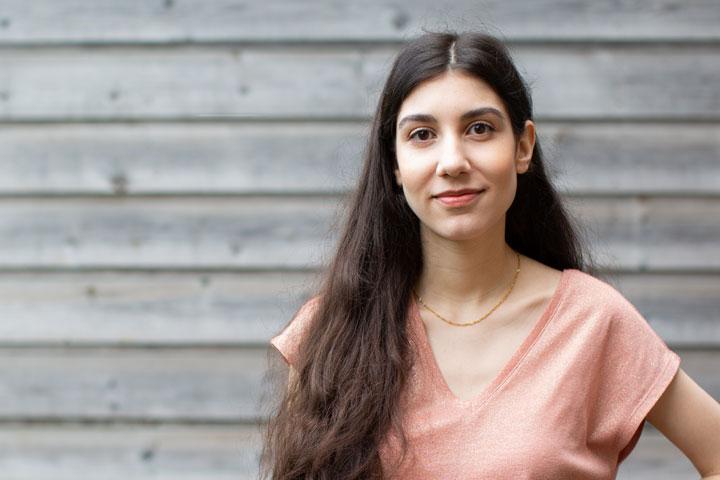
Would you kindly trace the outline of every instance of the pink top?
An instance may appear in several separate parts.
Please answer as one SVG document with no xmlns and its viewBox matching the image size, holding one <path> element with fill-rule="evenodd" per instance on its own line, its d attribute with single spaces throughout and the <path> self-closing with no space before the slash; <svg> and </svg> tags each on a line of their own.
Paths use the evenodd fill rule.
<svg viewBox="0 0 720 480">
<path fill-rule="evenodd" d="M 525 340 L 482 393 L 468 400 L 459 400 L 449 389 L 437 365 L 415 302 L 411 302 L 409 312 L 411 338 L 417 357 L 408 387 L 402 399 L 404 427 L 409 440 L 408 456 L 392 479 L 447 478 L 480 479 L 614 479 L 619 465 L 632 451 L 640 437 L 645 417 L 667 387 L 679 368 L 681 358 L 667 346 L 630 302 L 611 285 L 580 270 L 566 268 L 550 301 Z M 271 341 L 289 363 L 294 364 L 296 339 L 312 300 L 304 305 L 291 323 Z M 390 459 L 397 458 L 397 439 L 392 431 L 380 447 L 381 459 L 386 470 Z"/>
</svg>

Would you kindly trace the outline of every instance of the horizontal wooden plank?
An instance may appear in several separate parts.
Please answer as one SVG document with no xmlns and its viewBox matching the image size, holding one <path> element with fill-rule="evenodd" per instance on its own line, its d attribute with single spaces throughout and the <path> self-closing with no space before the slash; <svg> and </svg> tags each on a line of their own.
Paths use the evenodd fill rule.
<svg viewBox="0 0 720 480">
<path fill-rule="evenodd" d="M 720 283 L 717 275 L 696 273 L 688 274 L 648 274 L 640 272 L 624 273 L 608 272 L 603 274 L 602 279 L 614 286 L 633 303 L 659 335 L 672 347 L 695 347 L 699 346 L 720 347 Z"/>
<path fill-rule="evenodd" d="M 316 267 L 328 261 L 342 219 L 336 198 L 288 197 L 207 198 L 169 197 L 151 198 L 64 198 L 0 199 L 0 269 L 101 268 L 287 269 Z M 566 197 L 567 210 L 578 222 L 600 264 L 612 269 L 655 269 L 717 271 L 720 267 L 720 223 L 720 198 L 602 198 Z"/>
<path fill-rule="evenodd" d="M 148 420 L 210 422 L 248 422 L 256 418 L 260 409 L 262 378 L 267 362 L 263 349 L 139 349 L 8 348 L 0 348 L 0 358 L 5 368 L 0 399 L 0 421 L 38 419 L 72 421 L 112 419 L 130 421 Z"/>
<path fill-rule="evenodd" d="M 336 204 L 325 198 L 294 199 L 230 198 L 196 199 L 184 197 L 155 199 L 70 199 L 60 201 L 56 199 L 7 200 L 0 203 L 0 248 L 8 247 L 0 256 L 1 267 L 26 268 L 101 266 L 124 268 L 164 268 L 170 266 L 185 268 L 302 268 L 319 264 L 320 250 L 327 241 L 323 239 Z"/>
<path fill-rule="evenodd" d="M 668 39 L 695 40 L 718 39 L 717 25 L 720 17 L 712 0 L 686 0 L 672 4 L 661 0 L 644 1 L 640 4 L 602 0 L 594 1 L 591 7 L 583 1 L 542 0 L 530 3 L 517 1 L 488 0 L 479 4 L 470 0 L 463 0 L 441 5 L 431 0 L 418 0 L 409 5 L 385 0 L 369 0 L 360 4 L 319 0 L 263 2 L 259 1 L 217 0 L 206 2 L 199 0 L 170 1 L 149 3 L 139 0 L 122 2 L 81 0 L 36 0 L 29 4 L 20 0 L 4 0 L 0 36 L 2 43 L 88 42 L 95 43 L 124 42 L 151 42 L 306 41 L 344 40 L 349 41 L 399 41 L 426 28 L 489 28 L 518 40 L 593 39 L 625 40 L 630 39 Z"/>
<path fill-rule="evenodd" d="M 274 122 L 266 124 L 225 123 L 175 124 L 101 124 L 7 125 L 0 132 L 0 194 L 169 194 L 282 193 L 337 192 L 346 191 L 357 176 L 367 125 L 359 122 L 347 123 L 324 122 L 298 123 Z"/>
<path fill-rule="evenodd" d="M 355 49 L 349 47 L 315 48 L 297 46 L 282 49 L 227 47 L 156 48 L 152 49 L 110 48 L 7 49 L 3 54 L 3 72 L 0 78 L 0 121 L 136 120 L 187 119 L 312 118 L 353 119 L 370 117 L 396 49 L 387 47 Z M 593 45 L 531 45 L 518 47 L 515 55 L 520 69 L 533 89 L 535 110 L 539 119 L 719 119 L 720 93 L 715 85 L 720 82 L 720 45 Z"/>
<path fill-rule="evenodd" d="M 285 324 L 302 302 L 310 296 L 315 274 L 300 272 L 266 272 L 232 273 L 216 272 L 134 273 L 114 272 L 59 274 L 39 273 L 0 274 L 0 345 L 157 345 L 161 346 L 178 345 L 262 345 Z"/>
<path fill-rule="evenodd" d="M 5 480 L 148 480 L 249 480 L 257 478 L 257 461 L 260 445 L 259 428 L 249 426 L 175 425 L 76 425 L 21 424 L 17 425 L 3 425 L 0 429 L 0 469 Z"/>
<path fill-rule="evenodd" d="M 720 224 L 714 220 L 720 218 L 719 203 L 714 199 L 658 198 L 651 197 L 598 199 L 578 197 L 568 197 L 568 213 L 579 222 L 582 237 L 587 239 L 599 264 L 611 269 L 638 269 L 643 271 L 657 269 L 675 270 L 693 264 L 693 269 L 712 271 L 720 262 L 720 252 L 717 247 L 720 239 Z"/>
<path fill-rule="evenodd" d="M 567 124 L 552 123 L 548 125 L 538 122 L 539 137 L 551 176 L 562 191 L 584 194 L 653 194 L 660 193 L 717 195 L 720 191 L 720 164 L 717 160 L 720 155 L 720 124 L 630 124 Z"/>
<path fill-rule="evenodd" d="M 261 448 L 260 428 L 231 426 L 187 426 L 167 424 L 154 426 L 114 425 L 26 425 L 4 426 L 0 431 L 0 465 L 4 479 L 13 480 L 151 480 L 248 480 L 257 478 L 259 452 Z M 665 480 L 696 480 L 697 474 L 689 460 L 671 443 L 657 431 L 647 424 L 633 452 L 621 465 L 617 479 L 622 480 L 647 480 L 661 478 Z"/>
<path fill-rule="evenodd" d="M 42 345 L 174 346 L 191 345 L 262 346 L 288 322 L 299 305 L 314 292 L 319 278 L 315 273 L 285 271 L 236 273 L 214 272 L 157 272 L 151 273 L 105 272 L 55 273 L 0 273 L 0 346 Z M 615 286 L 632 302 L 667 343 L 674 347 L 720 347 L 720 273 L 662 274 L 605 272 L 601 278 Z"/>
<path fill-rule="evenodd" d="M 224 423 L 249 424 L 266 418 L 273 403 L 285 387 L 281 372 L 269 369 L 271 359 L 283 366 L 282 361 L 274 347 L 251 349 L 102 349 L 78 348 L 64 349 L 10 348 L 0 348 L 0 361 L 7 367 L 3 377 L 3 393 L 0 397 L 0 421 L 102 421 Z M 681 357 L 681 367 L 715 399 L 720 399 L 720 350 L 675 350 Z"/>
<path fill-rule="evenodd" d="M 0 130 L 0 195 L 45 195 L 82 194 L 109 195 L 295 193 L 337 193 L 349 190 L 359 174 L 368 126 L 366 122 L 339 123 L 327 122 L 292 123 L 275 122 L 266 124 L 209 123 L 204 124 L 104 124 L 7 125 Z M 717 194 L 720 190 L 720 123 L 706 124 L 679 123 L 649 124 L 557 123 L 539 121 L 538 137 L 545 154 L 548 172 L 562 192 L 604 194 Z"/>
</svg>

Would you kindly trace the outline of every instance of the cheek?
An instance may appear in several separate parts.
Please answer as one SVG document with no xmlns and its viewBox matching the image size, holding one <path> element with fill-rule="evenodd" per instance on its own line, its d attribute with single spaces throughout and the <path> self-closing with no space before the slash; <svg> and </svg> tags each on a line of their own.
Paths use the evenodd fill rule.
<svg viewBox="0 0 720 480">
<path fill-rule="evenodd" d="M 471 150 L 471 154 L 479 168 L 489 175 L 498 176 L 502 176 L 506 175 L 508 171 L 512 171 L 514 167 L 514 151 L 512 145 L 502 142 L 481 144 Z"/>
<path fill-rule="evenodd" d="M 398 151 L 396 158 L 399 172 L 403 184 L 408 189 L 414 189 L 418 188 L 432 176 L 434 172 L 434 165 L 421 155 L 415 154 L 410 155 L 405 152 Z"/>
</svg>

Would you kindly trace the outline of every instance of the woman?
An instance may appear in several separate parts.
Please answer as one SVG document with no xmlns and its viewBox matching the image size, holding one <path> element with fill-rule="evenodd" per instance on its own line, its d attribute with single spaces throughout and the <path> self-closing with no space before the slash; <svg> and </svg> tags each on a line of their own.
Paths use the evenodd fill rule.
<svg viewBox="0 0 720 480">
<path fill-rule="evenodd" d="M 528 92 L 505 47 L 491 35 L 430 33 L 411 41 L 397 56 L 386 82 L 372 126 L 363 169 L 336 252 L 317 295 L 304 304 L 286 328 L 271 340 L 291 368 L 286 396 L 269 423 L 263 451 L 263 475 L 277 479 L 614 478 L 619 464 L 635 446 L 646 418 L 683 450 L 703 474 L 720 473 L 720 406 L 679 368 L 680 359 L 617 290 L 594 276 L 574 226 L 545 172 Z"/>
</svg>

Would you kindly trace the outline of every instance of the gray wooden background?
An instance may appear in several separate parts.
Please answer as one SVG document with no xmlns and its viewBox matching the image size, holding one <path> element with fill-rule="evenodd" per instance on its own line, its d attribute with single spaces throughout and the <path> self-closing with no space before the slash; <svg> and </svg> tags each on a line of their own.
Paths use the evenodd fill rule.
<svg viewBox="0 0 720 480">
<path fill-rule="evenodd" d="M 583 225 L 607 276 L 631 300 L 682 359 L 682 367 L 716 398 L 720 396 L 720 4 L 715 0 L 587 0 L 412 2 L 369 0 L 363 2 L 226 0 L 0 0 L 0 463 L 1 479 L 113 479 L 232 480 L 256 477 L 262 386 L 270 338 L 288 321 L 332 247 L 336 205 L 354 181 L 370 115 L 391 60 L 402 41 L 426 28 L 481 28 L 507 37 L 521 69 L 532 86 L 539 129 L 551 174 Z M 637 448 L 621 468 L 620 478 L 697 479 L 697 474 L 679 450 L 648 426 Z"/>
</svg>

